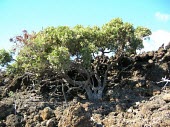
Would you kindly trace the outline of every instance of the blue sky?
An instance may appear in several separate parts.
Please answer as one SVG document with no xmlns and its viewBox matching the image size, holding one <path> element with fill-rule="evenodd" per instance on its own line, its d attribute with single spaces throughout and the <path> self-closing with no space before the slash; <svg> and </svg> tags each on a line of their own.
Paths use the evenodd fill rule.
<svg viewBox="0 0 170 127">
<path fill-rule="evenodd" d="M 123 19 L 123 21 L 129 22 L 137 26 L 144 26 L 149 28 L 152 30 L 153 34 L 150 42 L 144 42 L 145 48 L 147 50 L 153 50 L 153 47 L 157 48 L 161 43 L 170 41 L 170 4 L 169 0 L 29 0 L 25 1 L 21 0 L 0 0 L 0 49 L 3 48 L 9 49 L 12 44 L 9 40 L 9 38 L 18 35 L 22 34 L 22 30 L 28 30 L 29 32 L 34 31 L 38 31 L 48 26 L 57 26 L 62 25 L 75 26 L 76 24 L 80 24 L 86 26 L 90 25 L 91 26 L 96 25 L 101 26 L 109 21 L 113 18 L 119 17 Z"/>
</svg>

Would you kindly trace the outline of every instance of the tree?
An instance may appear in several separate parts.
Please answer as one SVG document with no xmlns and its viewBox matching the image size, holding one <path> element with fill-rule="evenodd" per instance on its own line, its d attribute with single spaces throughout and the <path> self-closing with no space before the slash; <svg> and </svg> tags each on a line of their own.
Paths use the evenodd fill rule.
<svg viewBox="0 0 170 127">
<path fill-rule="evenodd" d="M 142 41 L 141 37 L 146 36 L 152 33 L 149 29 L 142 27 L 138 27 L 135 29 L 132 24 L 126 22 L 124 23 L 121 18 L 116 18 L 100 27 L 96 26 L 92 27 L 83 27 L 82 25 L 78 25 L 72 28 L 65 26 L 53 27 L 49 27 L 37 33 L 29 34 L 25 30 L 23 36 L 18 36 L 11 40 L 18 43 L 22 46 L 19 51 L 16 61 L 12 66 L 15 68 L 16 64 L 19 65 L 17 69 L 21 70 L 17 72 L 21 74 L 21 75 L 27 72 L 37 75 L 31 80 L 39 80 L 42 85 L 56 83 L 55 87 L 58 88 L 62 86 L 64 93 L 66 93 L 76 89 L 80 89 L 85 90 L 89 100 L 98 100 L 102 99 L 104 91 L 109 81 L 108 78 L 108 73 L 116 63 L 119 56 L 120 58 L 123 51 L 128 54 L 135 53 L 137 49 L 142 48 Z M 108 52 L 114 52 L 116 56 L 114 60 L 105 55 L 107 49 Z M 101 55 L 97 54 L 101 51 Z"/>
<path fill-rule="evenodd" d="M 7 65 L 8 63 L 12 61 L 12 52 L 9 52 L 3 49 L 1 49 L 0 52 L 0 65 L 3 66 Z"/>
</svg>

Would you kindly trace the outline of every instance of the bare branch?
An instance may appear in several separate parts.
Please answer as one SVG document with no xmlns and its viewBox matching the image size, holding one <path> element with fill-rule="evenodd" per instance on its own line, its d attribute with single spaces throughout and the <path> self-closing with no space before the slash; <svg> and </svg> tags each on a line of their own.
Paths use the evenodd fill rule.
<svg viewBox="0 0 170 127">
<path fill-rule="evenodd" d="M 162 89 L 162 90 L 165 89 L 165 88 L 170 81 L 170 80 L 166 78 L 166 75 L 165 78 L 160 79 L 163 81 L 157 82 L 157 84 L 164 82 L 166 82 Z"/>
</svg>

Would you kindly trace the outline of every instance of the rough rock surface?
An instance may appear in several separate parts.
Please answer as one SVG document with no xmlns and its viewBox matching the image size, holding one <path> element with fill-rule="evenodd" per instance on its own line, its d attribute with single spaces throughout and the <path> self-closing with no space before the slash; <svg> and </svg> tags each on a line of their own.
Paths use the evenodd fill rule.
<svg viewBox="0 0 170 127">
<path fill-rule="evenodd" d="M 90 102 L 85 99 L 75 100 L 69 100 L 68 105 L 64 102 L 58 100 L 59 96 L 48 96 L 44 95 L 36 89 L 22 89 L 14 90 L 12 93 L 9 91 L 15 88 L 27 87 L 19 85 L 19 87 L 13 87 L 8 84 L 9 79 L 0 74 L 0 127 L 170 127 L 170 87 L 169 83 L 165 88 L 164 86 L 166 82 L 159 83 L 163 77 L 170 79 L 170 73 L 169 75 L 170 65 L 170 49 L 165 49 L 161 48 L 157 51 L 147 52 L 137 55 L 133 55 L 130 57 L 125 56 L 121 58 L 117 66 L 113 68 L 113 70 L 108 72 L 109 74 L 108 80 L 114 78 L 114 82 L 111 82 L 105 92 L 105 95 L 101 101 L 97 102 Z M 12 88 L 7 90 L 6 88 Z"/>
<path fill-rule="evenodd" d="M 14 106 L 12 101 L 0 101 L 0 119 L 4 119 L 5 118 L 12 113 L 14 113 Z"/>
<path fill-rule="evenodd" d="M 6 117 L 6 123 L 7 127 L 21 127 L 23 124 L 22 118 L 20 116 L 12 114 L 10 114 L 10 115 Z"/>
<path fill-rule="evenodd" d="M 162 94 L 154 96 L 147 100 L 140 102 L 137 103 L 127 109 L 123 112 L 112 112 L 103 119 L 103 124 L 107 127 L 116 127 L 120 126 L 120 127 L 124 126 L 129 127 L 133 126 L 136 127 L 150 126 L 157 127 L 166 127 L 170 126 L 170 103 L 163 100 L 162 101 L 162 97 L 166 95 L 165 93 L 163 94 Z M 170 92 L 169 89 L 168 91 L 164 91 L 166 92 Z"/>
<path fill-rule="evenodd" d="M 53 116 L 53 112 L 51 108 L 49 107 L 45 107 L 41 112 L 41 117 L 43 120 L 47 120 L 51 118 Z"/>
<path fill-rule="evenodd" d="M 61 118 L 59 122 L 58 127 L 92 127 L 92 124 L 90 120 L 90 113 L 89 113 L 86 111 L 85 110 L 80 104 L 79 102 L 78 104 L 77 104 L 73 106 L 71 106 L 65 109 Z"/>
</svg>

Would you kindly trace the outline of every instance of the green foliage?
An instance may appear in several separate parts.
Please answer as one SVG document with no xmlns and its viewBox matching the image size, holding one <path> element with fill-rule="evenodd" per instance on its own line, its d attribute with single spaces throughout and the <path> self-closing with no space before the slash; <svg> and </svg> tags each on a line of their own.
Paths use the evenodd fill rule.
<svg viewBox="0 0 170 127">
<path fill-rule="evenodd" d="M 68 69 L 70 61 L 70 56 L 68 50 L 68 48 L 64 47 L 60 46 L 62 47 L 57 47 L 49 54 L 47 60 L 48 58 L 49 62 L 52 66 L 53 67 L 57 70 L 64 70 Z"/>
<path fill-rule="evenodd" d="M 151 35 L 151 31 L 147 28 L 146 27 L 138 26 L 135 30 L 135 36 L 139 38 L 140 38 Z"/>
<path fill-rule="evenodd" d="M 110 22 L 103 25 L 102 30 L 103 32 L 105 37 L 103 41 L 105 46 L 109 49 L 116 52 L 120 52 L 125 51 L 130 54 L 136 52 L 136 50 L 143 48 L 142 37 L 147 36 L 151 34 L 151 32 L 148 28 L 142 27 L 138 27 L 135 29 L 132 24 L 125 22 L 125 23 L 119 18 L 114 18 L 116 19 L 112 19 Z"/>
<path fill-rule="evenodd" d="M 14 93 L 15 92 L 11 91 L 7 94 L 11 97 L 14 97 Z"/>
<path fill-rule="evenodd" d="M 20 66 L 20 69 L 19 66 L 17 62 L 16 62 L 12 64 L 7 66 L 7 71 L 6 69 L 7 75 L 11 75 L 12 73 L 12 75 L 17 74 L 15 75 L 22 73 L 23 72 Z"/>
<path fill-rule="evenodd" d="M 85 27 L 81 25 L 76 25 L 75 27 L 71 28 L 67 26 L 49 27 L 35 34 L 31 39 L 30 35 L 23 41 L 24 45 L 20 50 L 15 63 L 10 66 L 11 71 L 17 70 L 13 69 L 16 67 L 20 72 L 28 72 L 26 71 L 37 73 L 37 74 L 46 69 L 51 68 L 58 72 L 62 70 L 66 70 L 70 67 L 69 64 L 73 58 L 78 59 L 85 68 L 90 68 L 92 58 L 92 54 L 97 52 L 106 50 L 107 49 L 112 52 L 118 53 L 119 52 L 125 51 L 129 53 L 135 53 L 137 49 L 143 48 L 142 37 L 150 35 L 151 31 L 149 29 L 142 27 L 138 27 L 135 29 L 133 25 L 129 23 L 123 21 L 119 18 L 115 18 L 110 21 L 102 26 L 101 28 L 97 26 L 91 27 Z M 12 59 L 11 55 L 7 52 L 0 50 L 0 56 L 1 64 L 4 65 Z M 19 40 L 22 41 L 24 38 Z"/>
<path fill-rule="evenodd" d="M 3 66 L 7 65 L 7 64 L 13 60 L 12 57 L 12 53 L 5 50 L 6 49 L 1 49 L 0 52 L 0 65 Z"/>
</svg>

